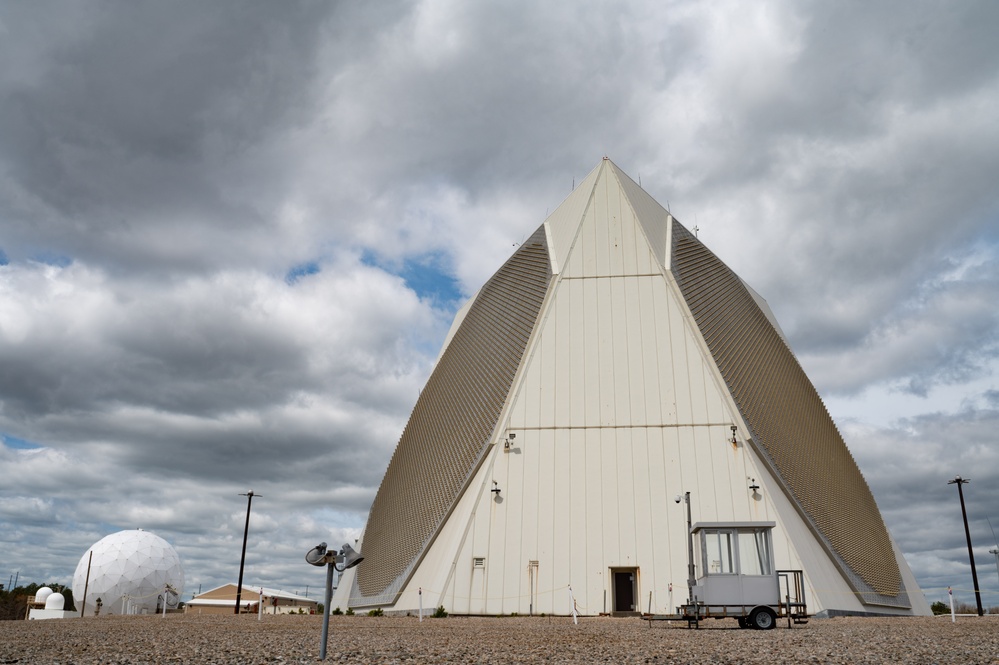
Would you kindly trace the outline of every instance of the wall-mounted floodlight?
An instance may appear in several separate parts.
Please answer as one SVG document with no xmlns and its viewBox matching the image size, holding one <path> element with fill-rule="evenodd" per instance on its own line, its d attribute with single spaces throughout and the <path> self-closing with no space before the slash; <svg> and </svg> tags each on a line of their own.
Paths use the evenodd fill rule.
<svg viewBox="0 0 999 665">
<path fill-rule="evenodd" d="M 512 443 L 516 437 L 516 433 L 509 433 L 507 437 L 504 441 L 504 450 L 508 451 L 511 449 Z"/>
<path fill-rule="evenodd" d="M 491 491 L 498 497 L 501 491 L 501 490 L 498 486 L 498 484 L 496 480 L 492 480 L 493 487 Z"/>
<path fill-rule="evenodd" d="M 327 648 L 331 597 L 332 593 L 333 571 L 342 572 L 358 565 L 365 558 L 348 544 L 344 544 L 338 552 L 327 548 L 327 544 L 324 542 L 309 550 L 305 556 L 307 563 L 316 566 L 327 565 L 327 573 L 325 595 L 324 614 L 321 639 L 320 660 L 325 660 Z"/>
<path fill-rule="evenodd" d="M 733 446 L 737 446 L 737 440 L 736 435 L 738 428 L 736 425 L 731 425 L 732 437 L 731 442 Z"/>
<path fill-rule="evenodd" d="M 749 488 L 755 496 L 756 492 L 760 489 L 760 486 L 756 483 L 755 478 L 750 478 L 751 484 L 750 482 Z"/>
</svg>

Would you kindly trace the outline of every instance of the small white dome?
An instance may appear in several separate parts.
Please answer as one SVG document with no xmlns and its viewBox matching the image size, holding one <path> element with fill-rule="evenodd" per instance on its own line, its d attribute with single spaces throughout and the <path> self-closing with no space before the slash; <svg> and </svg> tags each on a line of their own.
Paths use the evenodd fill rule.
<svg viewBox="0 0 999 665">
<path fill-rule="evenodd" d="M 47 587 L 42 587 L 36 591 L 35 602 L 39 603 L 43 603 L 53 594 L 53 590 L 46 586 Z"/>
<path fill-rule="evenodd" d="M 45 610 L 63 610 L 65 603 L 65 597 L 59 592 L 49 594 L 45 601 Z"/>
</svg>

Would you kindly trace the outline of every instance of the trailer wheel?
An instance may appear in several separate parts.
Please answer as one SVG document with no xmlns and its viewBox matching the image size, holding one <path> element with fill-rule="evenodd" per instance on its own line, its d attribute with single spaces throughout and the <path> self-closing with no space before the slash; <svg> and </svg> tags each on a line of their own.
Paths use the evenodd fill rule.
<svg viewBox="0 0 999 665">
<path fill-rule="evenodd" d="M 755 629 L 762 630 L 766 630 L 773 629 L 776 624 L 776 615 L 772 609 L 768 607 L 760 607 L 753 610 L 749 618 L 749 622 Z"/>
</svg>

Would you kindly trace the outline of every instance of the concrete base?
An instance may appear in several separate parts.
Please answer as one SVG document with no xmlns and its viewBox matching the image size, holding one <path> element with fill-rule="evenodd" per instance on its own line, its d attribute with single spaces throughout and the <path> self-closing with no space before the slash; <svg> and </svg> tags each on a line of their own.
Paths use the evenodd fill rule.
<svg viewBox="0 0 999 665">
<path fill-rule="evenodd" d="M 74 611 L 70 611 L 46 609 L 31 609 L 29 615 L 29 620 L 40 619 L 54 619 L 75 618 L 79 616 L 79 613 Z"/>
</svg>

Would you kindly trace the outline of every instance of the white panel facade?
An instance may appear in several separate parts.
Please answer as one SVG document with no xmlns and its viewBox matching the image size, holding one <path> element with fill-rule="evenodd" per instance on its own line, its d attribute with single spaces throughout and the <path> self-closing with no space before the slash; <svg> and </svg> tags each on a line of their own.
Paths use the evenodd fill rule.
<svg viewBox="0 0 999 665">
<path fill-rule="evenodd" d="M 635 611 L 669 612 L 686 599 L 687 551 L 685 506 L 674 501 L 675 495 L 691 492 L 693 521 L 774 521 L 773 542 L 777 568 L 804 570 L 810 612 L 829 608 L 865 610 L 813 533 L 747 441 L 749 434 L 666 265 L 669 235 L 666 211 L 606 160 L 587 177 L 546 222 L 560 272 L 549 292 L 495 432 L 492 448 L 392 610 L 414 611 L 421 586 L 426 610 L 440 604 L 455 614 L 570 613 L 569 587 L 583 615 L 614 611 L 613 569 L 635 572 Z M 909 589 L 916 589 L 907 566 L 898 555 Z M 340 605 L 349 602 L 344 593 L 338 592 Z M 517 436 L 504 445 L 509 432 Z"/>
<path fill-rule="evenodd" d="M 599 164 L 585 177 L 583 181 L 577 184 L 570 194 L 563 202 L 548 218 L 546 222 L 549 227 L 553 244 L 550 250 L 555 257 L 555 263 L 560 268 L 565 265 L 565 259 L 575 239 L 579 226 L 578 222 L 589 203 L 594 185 L 600 173 Z"/>
<path fill-rule="evenodd" d="M 746 449 L 729 444 L 731 415 L 716 380 L 663 277 L 621 275 L 575 279 L 567 269 L 550 300 L 505 423 L 505 431 L 517 432 L 517 444 L 507 453 L 496 447 L 493 477 L 509 497 L 477 512 L 475 520 L 490 519 L 490 546 L 484 551 L 489 581 L 502 580 L 502 594 L 491 594 L 487 613 L 568 612 L 568 586 L 572 586 L 579 610 L 591 614 L 612 610 L 611 568 L 638 569 L 636 605 L 647 607 L 651 591 L 653 608 L 664 612 L 669 604 L 669 583 L 674 584 L 674 603 L 683 599 L 686 575 L 685 513 L 671 498 L 678 492 L 691 490 L 701 519 L 752 519 L 751 501 L 746 490 L 737 500 L 732 487 L 747 488 L 748 482 L 734 482 L 746 475 Z M 572 409 L 546 408 L 550 395 L 571 394 L 581 372 L 589 392 L 582 422 L 557 416 Z M 672 405 L 677 381 L 687 398 L 686 417 L 680 419 Z M 533 609 L 528 573 L 531 560 L 538 562 L 538 585 Z M 665 355 L 668 371 L 662 371 L 663 352 L 672 348 L 680 352 Z M 615 257 L 608 253 L 604 264 L 609 271 Z M 579 238 L 591 235 L 584 222 Z M 623 253 L 615 269 L 623 271 Z M 551 533 L 551 548 L 542 547 Z"/>
</svg>

